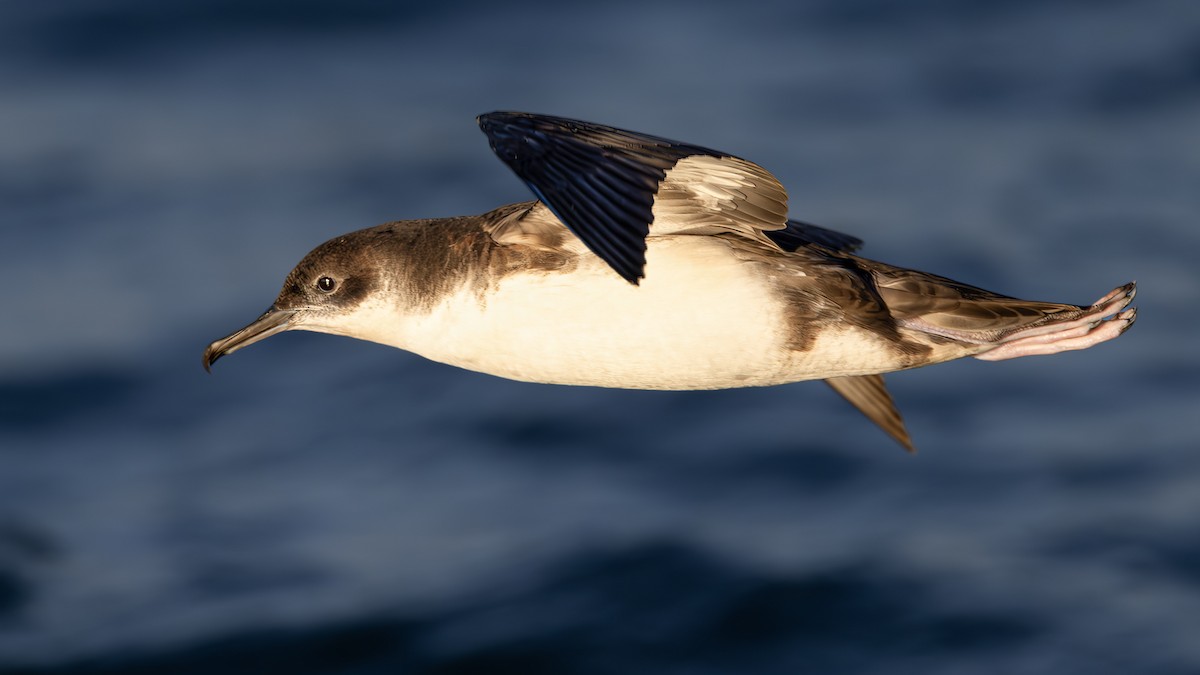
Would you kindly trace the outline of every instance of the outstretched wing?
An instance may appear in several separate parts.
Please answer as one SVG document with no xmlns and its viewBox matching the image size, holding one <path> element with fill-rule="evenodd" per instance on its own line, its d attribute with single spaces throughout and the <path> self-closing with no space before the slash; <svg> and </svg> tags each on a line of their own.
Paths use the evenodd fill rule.
<svg viewBox="0 0 1200 675">
<path fill-rule="evenodd" d="M 644 274 L 647 235 L 733 233 L 790 251 L 809 242 L 847 251 L 862 243 L 853 237 L 787 219 L 787 193 L 777 179 L 760 166 L 728 154 L 702 147 L 581 121 L 517 112 L 493 112 L 477 118 L 494 152 L 519 176 L 564 225 L 620 275 L 635 285 Z"/>
</svg>

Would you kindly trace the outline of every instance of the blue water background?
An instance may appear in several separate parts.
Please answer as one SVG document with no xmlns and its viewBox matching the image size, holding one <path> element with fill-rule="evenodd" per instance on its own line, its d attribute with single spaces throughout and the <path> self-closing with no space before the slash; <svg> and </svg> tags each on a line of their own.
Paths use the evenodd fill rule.
<svg viewBox="0 0 1200 675">
<path fill-rule="evenodd" d="M 0 3 L 0 671 L 35 673 L 1092 673 L 1200 673 L 1200 4 L 1190 0 L 989 2 L 854 0 L 635 3 L 151 0 Z M 909 457 L 821 384 L 705 393 L 630 392 L 519 384 L 430 363 L 399 351 L 333 336 L 288 333 L 229 357 L 206 376 L 199 363 L 203 346 L 258 316 L 298 258 L 326 238 L 388 220 L 476 213 L 529 195 L 491 154 L 472 117 L 499 108 L 575 116 L 719 148 L 763 163 L 789 187 L 793 216 L 862 236 L 868 255 L 1023 297 L 1086 304 L 1131 278 L 1139 281 L 1139 324 L 1120 340 L 1081 352 L 1001 363 L 957 362 L 888 378 L 921 453 Z"/>
</svg>

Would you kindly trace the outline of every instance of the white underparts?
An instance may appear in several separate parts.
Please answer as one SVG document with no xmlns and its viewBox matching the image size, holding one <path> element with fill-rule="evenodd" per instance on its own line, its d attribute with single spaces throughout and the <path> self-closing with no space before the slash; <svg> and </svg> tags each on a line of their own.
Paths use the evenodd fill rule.
<svg viewBox="0 0 1200 675">
<path fill-rule="evenodd" d="M 408 312 L 403 299 L 390 295 L 366 302 L 352 315 L 327 319 L 330 325 L 307 325 L 302 328 L 352 336 L 409 350 L 433 360 L 512 379 L 546 383 L 646 389 L 708 389 L 767 385 L 895 368 L 889 352 L 870 334 L 857 334 L 844 327 L 817 338 L 812 349 L 799 353 L 786 347 L 787 325 L 781 298 L 770 290 L 768 280 L 753 275 L 754 267 L 737 260 L 719 238 L 680 236 L 650 240 L 645 277 L 638 287 L 626 282 L 599 260 L 588 255 L 569 271 L 525 271 L 496 280 L 483 294 L 477 287 L 462 287 L 450 293 L 430 311 Z"/>
</svg>

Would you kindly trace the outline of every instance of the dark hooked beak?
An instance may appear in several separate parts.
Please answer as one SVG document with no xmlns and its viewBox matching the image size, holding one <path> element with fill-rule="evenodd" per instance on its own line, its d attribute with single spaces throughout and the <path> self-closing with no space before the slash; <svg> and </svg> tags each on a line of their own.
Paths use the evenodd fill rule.
<svg viewBox="0 0 1200 675">
<path fill-rule="evenodd" d="M 224 355 L 232 353 L 244 347 L 267 338 L 277 333 L 288 330 L 296 310 L 282 310 L 273 306 L 252 323 L 230 335 L 214 342 L 208 346 L 203 355 L 203 364 L 206 370 L 211 372 L 211 365 Z"/>
</svg>

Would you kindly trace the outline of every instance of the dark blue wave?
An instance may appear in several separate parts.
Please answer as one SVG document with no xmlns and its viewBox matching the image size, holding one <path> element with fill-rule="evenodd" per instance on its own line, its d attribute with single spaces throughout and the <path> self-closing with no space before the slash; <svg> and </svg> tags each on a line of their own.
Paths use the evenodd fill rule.
<svg viewBox="0 0 1200 675">
<path fill-rule="evenodd" d="M 685 545 L 659 541 L 621 550 L 582 552 L 531 578 L 523 589 L 499 591 L 432 614 L 367 617 L 301 629 L 248 631 L 158 653 L 116 655 L 44 669 L 17 669 L 20 673 L 93 675 L 257 673 L 384 675 L 392 673 L 587 674 L 648 675 L 667 672 L 788 674 L 797 672 L 916 673 L 928 657 L 961 662 L 970 672 L 989 672 L 970 665 L 990 655 L 1036 643 L 1042 621 L 1028 614 L 942 607 L 939 584 L 908 577 L 886 562 L 866 560 L 794 575 L 763 576 Z"/>
</svg>

